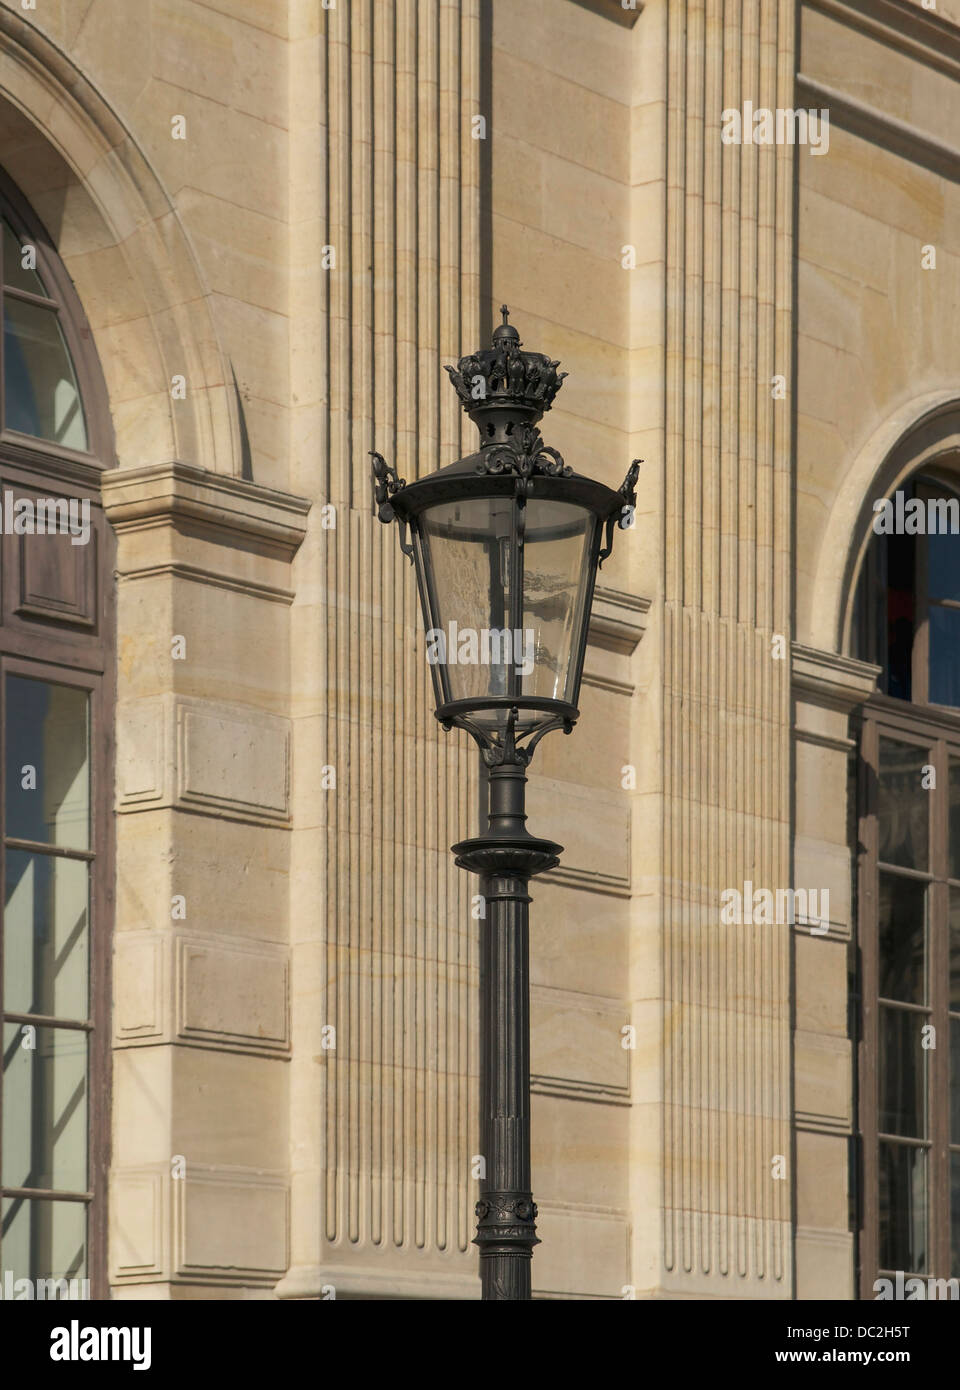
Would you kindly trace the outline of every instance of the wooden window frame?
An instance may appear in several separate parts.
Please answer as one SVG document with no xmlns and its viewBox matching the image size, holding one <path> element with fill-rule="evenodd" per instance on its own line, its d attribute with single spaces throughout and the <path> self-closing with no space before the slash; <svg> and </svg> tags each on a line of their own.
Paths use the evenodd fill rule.
<svg viewBox="0 0 960 1390">
<path fill-rule="evenodd" d="M 13 602 L 19 579 L 17 548 L 4 536 L 0 540 L 0 711 L 2 716 L 6 674 L 17 674 L 88 689 L 90 696 L 90 842 L 94 852 L 90 881 L 89 924 L 88 1181 L 87 1193 L 75 1195 L 87 1204 L 87 1274 L 93 1299 L 109 1298 L 107 1185 L 110 1160 L 111 1035 L 111 962 L 115 905 L 115 858 L 113 792 L 115 764 L 116 653 L 115 538 L 101 507 L 100 475 L 116 461 L 107 391 L 90 329 L 69 276 L 48 233 L 10 179 L 0 169 L 0 211 L 18 236 L 37 246 L 37 270 L 53 302 L 71 357 L 84 413 L 89 453 L 3 429 L 0 416 L 0 488 L 14 486 L 90 501 L 95 593 L 94 612 L 82 623 L 17 610 Z M 0 930 L 4 897 L 3 862 L 0 854 Z M 0 392 L 3 384 L 2 336 L 0 332 Z M 0 786 L 0 832 L 5 830 Z"/>
<path fill-rule="evenodd" d="M 927 760 L 935 769 L 935 788 L 944 794 L 931 796 L 929 811 L 929 873 L 913 874 L 929 884 L 928 939 L 929 986 L 927 1004 L 929 1019 L 935 1026 L 937 1046 L 926 1052 L 927 1084 L 928 1182 L 927 1239 L 928 1267 L 920 1277 L 950 1277 L 950 1134 L 949 887 L 960 886 L 960 880 L 949 878 L 949 757 L 960 759 L 960 711 L 921 706 L 880 694 L 864 706 L 861 717 L 859 775 L 859 844 L 857 933 L 861 1030 L 857 1039 L 859 1128 L 861 1137 L 862 1220 L 859 1235 L 859 1279 L 861 1299 L 875 1299 L 874 1282 L 879 1275 L 879 966 L 879 739 L 883 736 L 930 751 Z"/>
</svg>

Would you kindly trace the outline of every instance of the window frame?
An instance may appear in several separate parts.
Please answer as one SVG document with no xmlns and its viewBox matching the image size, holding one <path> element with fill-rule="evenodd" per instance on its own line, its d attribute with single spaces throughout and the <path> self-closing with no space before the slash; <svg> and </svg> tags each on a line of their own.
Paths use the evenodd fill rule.
<svg viewBox="0 0 960 1390">
<path fill-rule="evenodd" d="M 943 793 L 930 797 L 928 873 L 910 872 L 926 881 L 929 889 L 928 918 L 929 984 L 926 1011 L 936 1030 L 937 1047 L 927 1050 L 927 1140 L 913 1141 L 904 1136 L 890 1136 L 897 1141 L 926 1147 L 929 1153 L 927 1183 L 927 1267 L 918 1277 L 951 1277 L 950 1153 L 960 1151 L 960 1143 L 950 1144 L 949 874 L 949 757 L 960 759 L 960 712 L 937 706 L 921 706 L 879 693 L 863 706 L 860 721 L 858 780 L 859 863 L 857 877 L 857 935 L 860 1008 L 857 1044 L 858 1120 L 861 1143 L 862 1218 L 859 1233 L 859 1281 L 861 1299 L 875 1299 L 874 1281 L 880 1277 L 879 1252 L 880 1034 L 879 953 L 879 740 L 883 736 L 930 751 L 928 760 L 935 770 L 935 790 Z"/>
<path fill-rule="evenodd" d="M 890 587 L 885 558 L 879 553 L 877 541 L 886 537 L 871 534 L 854 587 L 854 646 L 871 652 L 870 660 L 878 661 L 885 670 L 889 664 L 886 599 Z M 930 702 L 930 612 L 933 607 L 960 612 L 960 600 L 929 597 L 928 550 L 922 543 L 926 538 L 924 533 L 914 536 L 913 615 L 913 633 L 910 655 L 910 699 L 901 701 L 908 705 L 947 711 L 955 707 Z M 921 468 L 899 482 L 891 495 L 910 487 L 914 497 L 923 501 L 925 509 L 930 500 L 946 495 L 960 503 L 960 480 L 934 464 Z M 881 618 L 877 605 L 882 602 L 884 610 Z"/>
<path fill-rule="evenodd" d="M 93 467 L 98 473 L 116 464 L 113 430 L 105 381 L 91 331 L 71 280 L 45 227 L 8 175 L 0 167 L 0 215 L 8 221 L 18 237 L 37 247 L 37 272 L 45 285 L 70 353 L 85 417 L 88 449 L 84 451 L 69 449 L 53 441 L 5 429 L 5 407 L 4 334 L 0 331 L 0 449 L 7 460 L 34 463 L 41 457 L 73 461 Z M 0 271 L 0 309 L 4 290 Z"/>
<path fill-rule="evenodd" d="M 6 734 L 6 677 L 11 674 L 86 691 L 89 698 L 90 833 L 88 853 L 55 851 L 63 857 L 82 858 L 90 863 L 88 912 L 89 964 L 88 1017 L 83 1028 L 88 1038 L 87 1079 L 87 1272 L 93 1298 L 103 1296 L 106 1232 L 105 1194 L 109 1159 L 109 1102 L 110 1038 L 104 1021 L 109 1019 L 109 971 L 103 968 L 111 946 L 102 925 L 112 922 L 112 890 L 107 853 L 111 828 L 104 789 L 105 771 L 95 752 L 108 738 L 105 722 L 103 681 L 94 673 L 0 653 L 0 741 Z M 0 851 L 7 849 L 5 786 L 0 784 Z M 56 1191 L 37 1190 L 31 1200 L 79 1200 L 79 1193 L 61 1197 Z M 0 852 L 0 905 L 6 901 L 6 853 Z M 15 1021 L 28 1021 L 44 1027 L 45 1019 L 15 1015 Z M 3 1186 L 3 1174 L 0 1166 L 0 1195 L 5 1200 L 13 1191 Z M 3 953 L 0 949 L 0 1002 L 3 988 Z M 2 1125 L 3 1088 L 0 1082 L 0 1121 Z M 70 1027 L 66 1021 L 56 1018 L 56 1027 Z M 5 1023 L 9 1017 L 0 1004 L 0 1017 Z"/>
<path fill-rule="evenodd" d="M 72 361 L 85 416 L 88 452 L 73 451 L 54 442 L 0 428 L 0 485 L 90 500 L 95 604 L 89 623 L 23 613 L 13 607 L 19 552 L 8 537 L 0 537 L 0 719 L 3 715 L 7 673 L 84 688 L 90 697 L 90 841 L 95 850 L 90 877 L 89 924 L 88 1178 L 87 1269 L 92 1299 L 110 1297 L 108 1254 L 108 1183 L 111 1147 L 112 1038 L 111 1033 L 112 959 L 115 907 L 115 818 L 113 808 L 116 690 L 116 541 L 101 506 L 100 475 L 117 463 L 107 391 L 93 337 L 70 277 L 41 221 L 5 172 L 0 168 L 0 211 L 18 236 L 37 247 L 37 269 L 52 300 Z M 0 785 L 0 930 L 2 934 L 5 826 Z M 0 391 L 3 387 L 2 336 L 0 332 Z M 0 936 L 0 991 L 2 987 L 2 940 Z"/>
</svg>

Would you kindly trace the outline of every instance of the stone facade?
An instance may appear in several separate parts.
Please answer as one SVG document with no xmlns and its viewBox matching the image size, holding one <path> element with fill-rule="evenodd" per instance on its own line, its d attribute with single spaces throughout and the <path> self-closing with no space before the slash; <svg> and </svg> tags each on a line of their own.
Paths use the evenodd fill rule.
<svg viewBox="0 0 960 1390">
<path fill-rule="evenodd" d="M 854 926 L 851 780 L 857 720 L 878 672 L 850 655 L 849 604 L 870 501 L 918 465 L 900 441 L 957 404 L 953 307 L 960 295 L 960 4 L 892 0 L 737 0 L 376 0 L 153 0 L 5 0 L 0 6 L 0 163 L 46 225 L 83 304 L 101 366 L 115 443 L 100 492 L 116 541 L 116 722 L 109 1280 L 115 1298 L 477 1297 L 473 1224 L 477 1139 L 477 943 L 470 884 L 447 850 L 476 827 L 479 787 L 473 743 L 436 728 L 412 576 L 391 532 L 373 518 L 367 452 L 376 447 L 410 479 L 474 447 L 441 365 L 482 342 L 505 300 L 527 346 L 560 360 L 570 376 L 542 430 L 574 467 L 616 487 L 633 457 L 643 458 L 636 522 L 600 575 L 577 730 L 541 743 L 530 774 L 530 828 L 565 845 L 561 867 L 534 884 L 531 921 L 534 1190 L 541 1211 L 533 1288 L 540 1298 L 855 1298 L 857 1247 L 848 1178 L 857 1117 L 848 989 Z M 720 894 L 745 883 L 829 887 L 829 927 L 721 924 Z M 828 109 L 830 149 L 722 142 L 721 111 L 754 107 Z"/>
</svg>

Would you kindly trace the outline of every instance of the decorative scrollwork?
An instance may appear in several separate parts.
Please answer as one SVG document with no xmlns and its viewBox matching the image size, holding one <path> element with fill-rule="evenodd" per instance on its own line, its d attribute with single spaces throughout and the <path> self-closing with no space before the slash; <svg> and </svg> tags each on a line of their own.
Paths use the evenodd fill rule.
<svg viewBox="0 0 960 1390">
<path fill-rule="evenodd" d="M 602 565 L 604 560 L 612 553 L 614 528 L 626 529 L 633 524 L 633 518 L 636 505 L 636 486 L 639 476 L 639 469 L 643 459 L 634 459 L 631 464 L 626 476 L 618 491 L 618 495 L 623 499 L 619 509 L 611 513 L 606 522 L 605 543 L 598 556 L 598 570 Z"/>
<path fill-rule="evenodd" d="M 394 519 L 395 513 L 389 499 L 398 491 L 406 486 L 406 481 L 399 478 L 395 467 L 387 463 L 379 452 L 371 450 L 370 455 L 374 460 L 373 464 L 375 499 L 378 509 L 378 516 L 381 521 L 388 522 Z"/>
<path fill-rule="evenodd" d="M 534 1246 L 540 1243 L 535 1226 L 538 1211 L 530 1193 L 504 1192 L 486 1192 L 476 1204 L 477 1230 L 473 1243 L 480 1247 L 481 1256 L 501 1255 L 512 1251 L 518 1254 L 531 1253 Z"/>
<path fill-rule="evenodd" d="M 513 1225 L 517 1222 L 535 1222 L 538 1214 L 537 1207 L 531 1196 L 523 1194 L 515 1195 L 499 1193 L 489 1193 L 477 1201 L 475 1211 L 478 1222 L 487 1226 Z"/>
<path fill-rule="evenodd" d="M 395 467 L 387 463 L 379 452 L 371 450 L 369 453 L 373 460 L 374 490 L 378 519 L 385 524 L 397 519 L 401 551 L 414 563 L 414 548 L 407 542 L 407 522 L 404 516 L 398 514 L 391 504 L 391 498 L 406 486 L 405 480 L 399 478 Z"/>
<path fill-rule="evenodd" d="M 537 726 L 534 730 L 527 730 L 518 735 L 516 730 L 519 717 L 519 708 L 515 706 L 510 708 L 504 729 L 499 733 L 492 733 L 464 715 L 457 715 L 441 720 L 442 727 L 448 731 L 454 727 L 460 727 L 470 734 L 477 743 L 486 766 L 492 768 L 506 764 L 529 765 L 536 747 L 546 733 L 562 728 L 565 734 L 570 734 L 574 726 L 574 720 L 565 715 L 558 715 Z M 520 743 L 518 739 L 529 739 L 525 745 Z"/>
<path fill-rule="evenodd" d="M 508 443 L 494 446 L 484 450 L 475 470 L 481 474 L 496 474 L 511 473 L 523 479 L 539 474 L 560 477 L 570 476 L 572 471 L 557 450 L 544 444 L 539 430 L 533 425 L 523 424 L 516 428 Z"/>
</svg>

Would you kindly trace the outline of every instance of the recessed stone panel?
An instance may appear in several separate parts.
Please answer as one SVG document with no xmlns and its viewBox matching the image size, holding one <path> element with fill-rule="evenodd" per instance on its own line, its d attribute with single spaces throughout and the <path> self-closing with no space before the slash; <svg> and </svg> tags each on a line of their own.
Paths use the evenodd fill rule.
<svg viewBox="0 0 960 1390">
<path fill-rule="evenodd" d="M 214 1043 L 241 1044 L 271 1051 L 285 1051 L 289 1044 L 288 1007 L 288 958 L 285 948 L 228 946 L 213 938 L 177 937 L 177 1034 L 184 1039 L 204 1039 Z"/>
<path fill-rule="evenodd" d="M 233 1279 L 273 1281 L 287 1268 L 289 1243 L 288 1193 L 280 1177 L 245 1173 L 241 1170 L 220 1171 L 191 1169 L 174 1187 L 175 1276 L 207 1277 L 218 1280 Z"/>
<path fill-rule="evenodd" d="M 289 729 L 287 720 L 254 712 L 242 713 L 203 702 L 179 700 L 177 704 L 176 726 L 177 740 L 177 800 L 183 803 L 285 821 L 289 814 Z"/>
<path fill-rule="evenodd" d="M 117 1041 L 157 1037 L 163 1034 L 163 939 L 157 932 L 132 932 L 117 934 L 114 970 L 115 1034 Z"/>
<path fill-rule="evenodd" d="M 158 1171 L 128 1169 L 115 1172 L 111 1182 L 111 1242 L 114 1278 L 141 1277 L 162 1274 L 164 1263 L 163 1238 L 163 1174 Z"/>
</svg>

